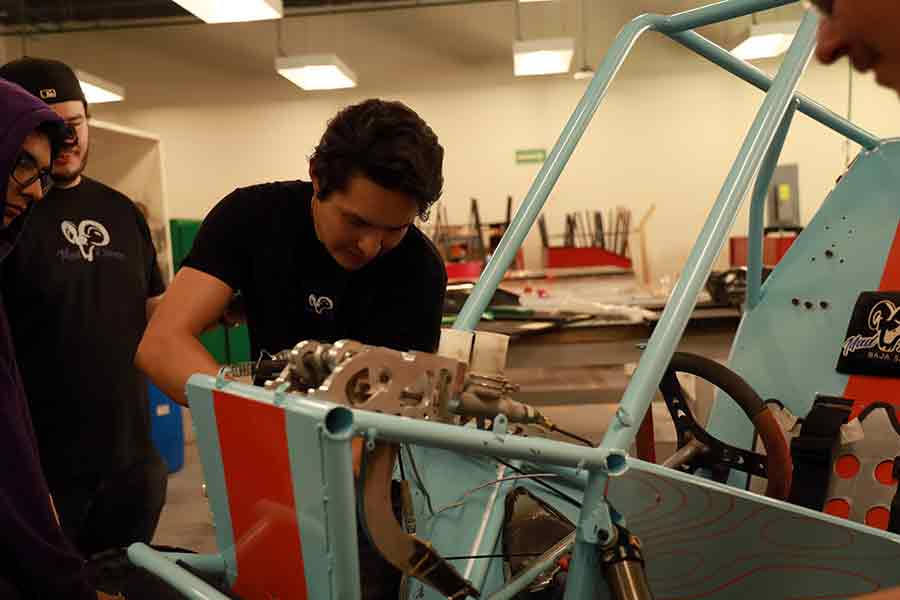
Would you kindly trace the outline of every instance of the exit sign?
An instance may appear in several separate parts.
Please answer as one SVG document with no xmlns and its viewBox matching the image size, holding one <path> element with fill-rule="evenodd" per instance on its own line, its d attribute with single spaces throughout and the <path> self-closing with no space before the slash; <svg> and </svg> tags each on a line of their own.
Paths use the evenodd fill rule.
<svg viewBox="0 0 900 600">
<path fill-rule="evenodd" d="M 516 150 L 515 154 L 516 164 L 541 163 L 546 159 L 546 151 L 543 149 L 525 149 L 521 150 Z"/>
</svg>

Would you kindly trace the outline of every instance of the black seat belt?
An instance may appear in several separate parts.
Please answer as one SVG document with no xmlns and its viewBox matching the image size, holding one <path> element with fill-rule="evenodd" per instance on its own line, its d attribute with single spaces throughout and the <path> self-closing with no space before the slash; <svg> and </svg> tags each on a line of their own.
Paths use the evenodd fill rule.
<svg viewBox="0 0 900 600">
<path fill-rule="evenodd" d="M 789 501 L 794 504 L 819 511 L 823 509 L 828 486 L 831 477 L 832 455 L 835 444 L 839 439 L 841 426 L 847 422 L 853 406 L 853 400 L 838 397 L 818 396 L 815 401 L 811 410 L 804 420 L 799 435 L 791 441 L 791 450 L 794 466 L 792 487 Z"/>
</svg>

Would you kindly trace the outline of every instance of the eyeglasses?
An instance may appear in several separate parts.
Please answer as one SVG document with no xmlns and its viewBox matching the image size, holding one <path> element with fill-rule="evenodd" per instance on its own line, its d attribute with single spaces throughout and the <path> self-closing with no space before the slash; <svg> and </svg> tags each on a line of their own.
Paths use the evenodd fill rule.
<svg viewBox="0 0 900 600">
<path fill-rule="evenodd" d="M 33 158 L 26 153 L 22 153 L 19 157 L 12 172 L 11 177 L 19 186 L 21 191 L 31 186 L 35 181 L 39 181 L 43 196 L 47 194 L 54 184 L 50 168 L 39 169 Z"/>
<path fill-rule="evenodd" d="M 831 15 L 833 11 L 834 0 L 810 0 L 812 4 L 816 6 L 823 14 L 827 15 Z"/>
</svg>

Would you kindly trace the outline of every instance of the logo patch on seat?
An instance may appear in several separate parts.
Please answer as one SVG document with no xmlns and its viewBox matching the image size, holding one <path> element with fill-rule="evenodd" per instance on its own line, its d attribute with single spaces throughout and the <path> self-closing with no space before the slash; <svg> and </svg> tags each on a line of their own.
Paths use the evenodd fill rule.
<svg viewBox="0 0 900 600">
<path fill-rule="evenodd" d="M 889 377 L 900 377 L 900 292 L 863 292 L 858 299 L 841 350 L 837 365 L 837 371 L 842 373 Z"/>
</svg>

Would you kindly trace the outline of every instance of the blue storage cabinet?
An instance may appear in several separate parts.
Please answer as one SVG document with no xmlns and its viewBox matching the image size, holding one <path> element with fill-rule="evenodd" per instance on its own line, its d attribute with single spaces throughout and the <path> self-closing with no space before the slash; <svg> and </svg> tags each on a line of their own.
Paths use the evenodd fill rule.
<svg viewBox="0 0 900 600">
<path fill-rule="evenodd" d="M 155 385 L 149 382 L 149 403 L 151 422 L 151 438 L 158 451 L 167 464 L 170 473 L 178 472 L 184 465 L 184 437 L 181 406 L 167 398 Z"/>
</svg>

